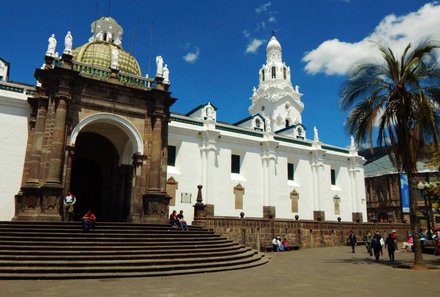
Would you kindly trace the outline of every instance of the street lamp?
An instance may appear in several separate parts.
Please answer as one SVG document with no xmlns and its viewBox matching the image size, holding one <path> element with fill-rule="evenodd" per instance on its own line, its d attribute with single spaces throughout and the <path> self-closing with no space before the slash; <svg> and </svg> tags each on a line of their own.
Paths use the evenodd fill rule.
<svg viewBox="0 0 440 297">
<path fill-rule="evenodd" d="M 426 192 L 427 190 L 430 186 L 430 184 L 426 182 L 424 183 L 421 181 L 420 181 L 417 186 L 417 187 L 420 191 L 424 199 L 425 209 L 425 215 L 427 222 L 427 229 L 428 227 L 427 235 L 429 240 L 432 240 L 431 231 L 430 217 L 429 212 L 427 198 L 427 194 Z"/>
</svg>

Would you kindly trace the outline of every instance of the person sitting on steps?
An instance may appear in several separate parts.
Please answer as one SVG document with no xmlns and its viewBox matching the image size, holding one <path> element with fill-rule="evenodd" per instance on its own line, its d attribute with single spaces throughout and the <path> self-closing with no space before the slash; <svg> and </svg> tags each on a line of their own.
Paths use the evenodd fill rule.
<svg viewBox="0 0 440 297">
<path fill-rule="evenodd" d="M 186 222 L 184 218 L 183 211 L 184 210 L 180 210 L 179 214 L 176 215 L 178 216 L 176 216 L 180 223 L 182 230 L 187 231 L 188 231 L 188 227 Z"/>
<path fill-rule="evenodd" d="M 177 214 L 176 210 L 173 210 L 171 214 L 170 213 L 169 222 L 171 224 L 172 228 L 181 228 L 183 231 L 182 226 L 178 218 L 177 219 Z"/>
<path fill-rule="evenodd" d="M 92 213 L 93 212 L 89 209 L 86 214 L 82 217 L 82 224 L 83 230 L 88 231 L 90 231 L 90 229 L 94 229 L 95 228 L 96 216 Z"/>
</svg>

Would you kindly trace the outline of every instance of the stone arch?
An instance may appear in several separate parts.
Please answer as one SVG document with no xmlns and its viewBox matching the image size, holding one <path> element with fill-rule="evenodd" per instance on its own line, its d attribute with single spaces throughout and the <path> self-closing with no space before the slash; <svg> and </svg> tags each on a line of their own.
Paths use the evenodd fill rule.
<svg viewBox="0 0 440 297">
<path fill-rule="evenodd" d="M 143 155 L 144 149 L 143 141 L 141 136 L 139 132 L 135 126 L 130 122 L 124 118 L 118 115 L 107 113 L 98 113 L 87 117 L 79 122 L 72 131 L 70 141 L 70 145 L 74 146 L 77 138 L 80 132 L 86 127 L 92 124 L 99 123 L 106 123 L 117 127 L 121 129 L 127 136 L 130 141 L 123 149 L 120 161 L 124 164 L 128 164 L 132 163 L 132 156 L 135 154 Z"/>
</svg>

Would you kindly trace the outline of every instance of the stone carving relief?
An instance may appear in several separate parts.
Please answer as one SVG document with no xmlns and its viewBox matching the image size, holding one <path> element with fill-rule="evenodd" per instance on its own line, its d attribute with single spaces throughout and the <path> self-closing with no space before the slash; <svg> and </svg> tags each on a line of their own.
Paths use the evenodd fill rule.
<svg viewBox="0 0 440 297">
<path fill-rule="evenodd" d="M 234 187 L 235 203 L 235 209 L 243 209 L 243 197 L 245 193 L 245 190 L 240 183 Z"/>
<path fill-rule="evenodd" d="M 298 204 L 299 198 L 299 194 L 295 189 L 291 192 L 290 193 L 291 205 L 291 209 L 292 213 L 298 213 L 298 208 L 299 210 Z"/>
</svg>

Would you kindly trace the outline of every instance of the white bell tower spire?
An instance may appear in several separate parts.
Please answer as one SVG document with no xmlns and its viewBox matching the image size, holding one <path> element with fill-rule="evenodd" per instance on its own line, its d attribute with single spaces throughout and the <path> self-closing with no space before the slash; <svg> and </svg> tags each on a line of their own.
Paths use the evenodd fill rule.
<svg viewBox="0 0 440 297">
<path fill-rule="evenodd" d="M 266 52 L 266 64 L 262 65 L 259 74 L 259 85 L 251 97 L 252 103 L 249 109 L 250 115 L 261 114 L 265 118 L 269 118 L 272 122 L 274 132 L 275 131 L 294 125 L 302 123 L 301 114 L 303 110 L 304 106 L 300 99 L 302 95 L 299 91 L 298 87 L 293 88 L 291 81 L 291 76 L 290 67 L 285 64 L 282 59 L 282 48 L 274 33 L 267 45 Z"/>
</svg>

